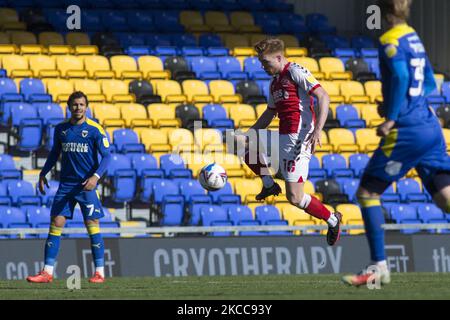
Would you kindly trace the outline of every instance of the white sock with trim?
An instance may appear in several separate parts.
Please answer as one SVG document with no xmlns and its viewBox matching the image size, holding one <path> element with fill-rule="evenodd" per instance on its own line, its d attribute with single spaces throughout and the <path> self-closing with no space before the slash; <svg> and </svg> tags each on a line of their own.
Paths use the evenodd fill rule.
<svg viewBox="0 0 450 320">
<path fill-rule="evenodd" d="M 103 278 L 105 277 L 104 274 L 104 267 L 96 267 L 96 270 L 95 271 L 99 273 Z"/>
<path fill-rule="evenodd" d="M 55 266 L 45 265 L 44 267 L 44 271 L 48 273 L 49 275 L 53 275 L 54 267 Z"/>
</svg>

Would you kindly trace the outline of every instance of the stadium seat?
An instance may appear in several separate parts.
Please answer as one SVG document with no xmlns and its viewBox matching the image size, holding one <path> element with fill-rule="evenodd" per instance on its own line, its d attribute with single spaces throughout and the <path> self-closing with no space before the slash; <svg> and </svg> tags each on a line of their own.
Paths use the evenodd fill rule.
<svg viewBox="0 0 450 320">
<path fill-rule="evenodd" d="M 6 70 L 9 77 L 26 76 L 33 76 L 32 72 L 29 70 L 28 59 L 24 56 L 14 54 L 10 54 L 8 55 L 4 55 L 2 58 L 2 68 Z"/>
<path fill-rule="evenodd" d="M 111 79 L 115 76 L 114 72 L 110 70 L 110 66 L 109 61 L 106 57 L 97 55 L 89 55 L 82 57 L 84 58 L 85 70 L 87 71 L 90 78 L 103 79 Z"/>
<path fill-rule="evenodd" d="M 355 174 L 356 177 L 361 177 L 362 173 L 366 166 L 369 160 L 369 156 L 365 154 L 354 154 L 349 156 L 349 168 L 353 170 Z"/>
<path fill-rule="evenodd" d="M 179 155 L 175 154 L 165 154 L 167 155 L 162 155 L 160 158 L 160 168 L 165 171 L 164 172 L 165 176 L 169 176 L 172 170 L 179 169 L 183 169 L 187 168 L 183 160 Z"/>
<path fill-rule="evenodd" d="M 120 109 L 122 117 L 125 121 L 125 125 L 132 128 L 136 126 L 142 127 L 147 126 L 152 124 L 151 120 L 147 116 L 147 112 L 144 106 L 140 104 L 136 103 L 118 103 L 116 104 Z"/>
<path fill-rule="evenodd" d="M 27 222 L 25 213 L 19 208 L 13 208 L 15 207 L 10 208 L 6 207 L 0 207 L 0 223 L 4 229 L 8 227 L 12 224 L 21 223 L 25 224 Z"/>
<path fill-rule="evenodd" d="M 31 224 L 33 227 L 37 228 L 39 223 L 49 223 L 50 221 L 50 209 L 46 207 L 27 207 L 26 212 L 27 222 Z"/>
<path fill-rule="evenodd" d="M 351 74 L 345 71 L 344 65 L 340 59 L 332 57 L 324 57 L 319 60 L 320 70 L 320 71 L 325 73 L 325 75 L 326 79 L 341 80 L 346 80 L 351 79 Z"/>
<path fill-rule="evenodd" d="M 136 60 L 131 57 L 126 55 L 119 55 L 111 57 L 110 61 L 112 70 L 116 72 L 116 77 L 124 79 L 128 78 L 139 78 L 143 76 L 139 70 L 138 72 Z"/>
<path fill-rule="evenodd" d="M 202 109 L 202 118 L 206 120 L 207 120 L 208 126 L 210 126 L 211 127 L 214 120 L 227 119 L 227 115 L 226 111 L 221 105 L 217 104 L 207 104 L 209 105 L 205 105 Z"/>
<path fill-rule="evenodd" d="M 418 218 L 422 220 L 425 223 L 430 223 L 430 220 L 440 220 L 445 218 L 443 213 L 441 209 L 434 204 L 419 204 L 416 206 L 417 210 Z"/>
<path fill-rule="evenodd" d="M 368 103 L 370 98 L 365 95 L 364 87 L 360 82 L 354 81 L 345 81 L 340 83 L 340 87 L 341 93 L 344 97 L 346 102 L 349 103 L 356 103 L 354 102 L 363 103 Z"/>
<path fill-rule="evenodd" d="M 134 99 L 133 96 L 129 95 L 128 87 L 126 83 L 122 81 L 118 80 L 103 80 L 101 85 L 103 94 L 105 95 L 108 102 L 133 102 Z"/>
<path fill-rule="evenodd" d="M 44 125 L 48 125 L 51 121 L 56 121 L 58 120 L 62 122 L 64 119 L 64 113 L 60 105 L 55 103 L 34 103 L 33 105 L 37 110 L 39 116 L 42 120 Z"/>
<path fill-rule="evenodd" d="M 224 187 L 216 191 L 209 191 L 208 194 L 209 195 L 211 196 L 214 203 L 219 203 L 220 201 L 220 197 L 224 195 L 234 195 L 231 184 L 228 182 L 227 182 Z"/>
<path fill-rule="evenodd" d="M 169 180 L 165 179 L 155 179 L 155 180 L 152 185 L 153 193 L 153 198 L 154 202 L 158 205 L 160 205 L 164 199 L 165 195 L 179 195 L 179 190 L 177 185 L 173 182 Z"/>
<path fill-rule="evenodd" d="M 357 201 L 356 196 L 356 192 L 359 186 L 360 181 L 358 180 L 360 179 L 353 179 L 349 178 L 349 179 L 346 178 L 345 180 L 344 178 L 340 184 L 342 189 L 344 193 L 348 195 L 349 200 L 350 200 L 356 203 Z"/>
<path fill-rule="evenodd" d="M 209 87 L 211 95 L 214 97 L 214 102 L 219 103 L 226 103 L 228 102 L 233 103 L 237 103 L 241 101 L 240 97 L 235 94 L 235 90 L 233 85 L 231 82 L 224 80 L 213 80 L 209 82 Z"/>
<path fill-rule="evenodd" d="M 56 57 L 56 65 L 58 70 L 59 70 L 62 77 L 73 78 L 86 78 L 88 74 L 85 70 L 83 60 L 80 56 L 66 55 L 61 55 Z"/>
<path fill-rule="evenodd" d="M 29 205 L 34 204 L 39 206 L 41 203 L 39 197 L 35 196 L 35 192 L 33 187 L 31 183 L 27 181 L 19 180 L 12 180 L 7 182 L 7 186 L 8 194 L 11 198 L 13 205 L 20 205 L 25 203 Z"/>
<path fill-rule="evenodd" d="M 342 128 L 333 128 L 328 131 L 329 141 L 333 146 L 334 151 L 338 153 L 345 152 L 358 152 L 358 147 L 355 143 L 355 138 L 353 134 L 350 130 Z"/>
<path fill-rule="evenodd" d="M 182 85 L 183 92 L 187 97 L 188 101 L 194 103 L 210 103 L 213 101 L 213 97 L 209 94 L 208 87 L 203 81 L 197 80 L 183 80 Z"/>
<path fill-rule="evenodd" d="M 345 158 L 342 155 L 338 154 L 330 154 L 328 155 L 324 155 L 322 158 L 322 165 L 323 169 L 327 170 L 327 173 L 329 177 L 334 177 L 341 176 L 350 177 L 354 176 L 352 170 L 347 169 L 347 166 Z"/>
<path fill-rule="evenodd" d="M 0 182 L 1 180 L 14 179 L 21 179 L 22 177 L 22 171 L 17 169 L 15 163 L 13 159 L 10 155 L 6 154 L 1 154 L 0 157 Z M 0 194 L 1 195 L 6 195 L 6 193 L 4 194 Z"/>
<path fill-rule="evenodd" d="M 145 146 L 147 151 L 150 152 L 158 151 L 169 152 L 171 151 L 171 146 L 168 142 L 168 137 L 167 133 L 159 129 L 144 128 L 140 131 L 140 135 L 141 141 Z"/>
<path fill-rule="evenodd" d="M 362 220 L 362 214 L 359 206 L 352 204 L 340 204 L 336 206 L 336 211 L 342 213 L 343 219 L 343 223 L 348 225 L 351 220 L 355 220 L 359 221 Z"/>
<path fill-rule="evenodd" d="M 381 82 L 382 81 L 375 80 L 373 81 L 368 81 L 364 83 L 364 87 L 365 89 L 366 95 L 370 97 L 370 102 L 374 104 L 377 100 L 382 101 Z"/>
<path fill-rule="evenodd" d="M 164 197 L 161 208 L 162 216 L 160 223 L 163 226 L 177 226 L 181 225 L 183 221 L 184 209 L 184 200 L 183 196 L 179 195 L 168 195 Z"/>
<path fill-rule="evenodd" d="M 414 220 L 418 218 L 416 209 L 414 206 L 406 204 L 393 204 L 390 208 L 390 217 L 397 223 L 399 223 L 404 220 Z"/>
<path fill-rule="evenodd" d="M 384 120 L 380 116 L 378 112 L 378 108 L 377 105 L 373 104 L 365 104 L 367 105 L 362 105 L 360 109 L 361 113 L 361 118 L 365 120 L 367 124 L 368 127 L 375 127 L 382 123 Z"/>
<path fill-rule="evenodd" d="M 405 178 L 407 179 L 402 179 L 397 182 L 397 192 L 400 196 L 402 202 L 427 202 L 427 198 L 425 194 L 422 191 L 418 182 L 413 179 L 409 178 Z"/>
<path fill-rule="evenodd" d="M 359 118 L 358 110 L 353 106 L 351 105 L 338 105 L 336 108 L 336 119 L 338 119 L 340 123 L 341 127 L 347 127 L 348 123 L 348 121 L 360 119 Z"/>
<path fill-rule="evenodd" d="M 356 142 L 359 146 L 360 151 L 365 153 L 373 151 L 377 148 L 379 143 L 380 139 L 381 138 L 376 135 L 376 130 L 374 129 L 358 129 L 355 134 L 356 138 Z"/>
<path fill-rule="evenodd" d="M 113 133 L 113 143 L 115 144 L 118 151 L 124 153 L 130 152 L 141 153 L 145 152 L 145 146 L 139 143 L 139 138 L 136 132 L 130 129 L 116 129 Z"/>
</svg>

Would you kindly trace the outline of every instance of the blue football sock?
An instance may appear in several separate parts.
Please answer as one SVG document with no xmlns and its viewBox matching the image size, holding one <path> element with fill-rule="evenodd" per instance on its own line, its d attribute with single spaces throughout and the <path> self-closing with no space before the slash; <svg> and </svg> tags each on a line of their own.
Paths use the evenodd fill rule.
<svg viewBox="0 0 450 320">
<path fill-rule="evenodd" d="M 50 230 L 45 246 L 45 265 L 51 266 L 55 266 L 56 258 L 58 254 L 60 244 L 60 240 L 62 229 L 51 224 L 50 229 Z"/>
<path fill-rule="evenodd" d="M 369 244 L 372 262 L 376 262 L 381 261 L 386 259 L 385 255 L 384 244 L 385 244 L 384 237 L 384 231 L 380 226 L 385 223 L 385 221 L 379 198 L 358 198 L 359 202 L 362 208 L 362 216 L 364 221 L 366 234 Z"/>
<path fill-rule="evenodd" d="M 95 267 L 103 267 L 104 265 L 104 243 L 98 226 L 90 225 L 88 225 L 88 232 L 90 236 L 91 242 L 91 248 L 94 261 Z"/>
</svg>

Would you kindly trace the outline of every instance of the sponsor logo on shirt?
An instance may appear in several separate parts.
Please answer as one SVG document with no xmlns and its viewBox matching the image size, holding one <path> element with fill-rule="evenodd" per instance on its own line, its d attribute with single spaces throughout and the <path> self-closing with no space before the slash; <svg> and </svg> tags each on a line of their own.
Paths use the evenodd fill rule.
<svg viewBox="0 0 450 320">
<path fill-rule="evenodd" d="M 69 142 L 71 143 L 62 143 L 62 148 L 63 152 L 71 152 L 84 153 L 88 153 L 89 151 L 88 143 L 75 143 Z"/>
</svg>

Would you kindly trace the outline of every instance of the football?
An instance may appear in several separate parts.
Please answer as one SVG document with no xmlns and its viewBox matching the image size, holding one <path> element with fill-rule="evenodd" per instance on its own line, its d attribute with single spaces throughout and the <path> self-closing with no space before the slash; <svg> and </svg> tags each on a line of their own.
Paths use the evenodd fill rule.
<svg viewBox="0 0 450 320">
<path fill-rule="evenodd" d="M 215 163 L 206 165 L 202 168 L 199 174 L 198 178 L 200 183 L 206 190 L 211 191 L 215 191 L 220 189 L 224 187 L 227 181 L 227 175 L 225 169 L 221 166 Z"/>
</svg>

